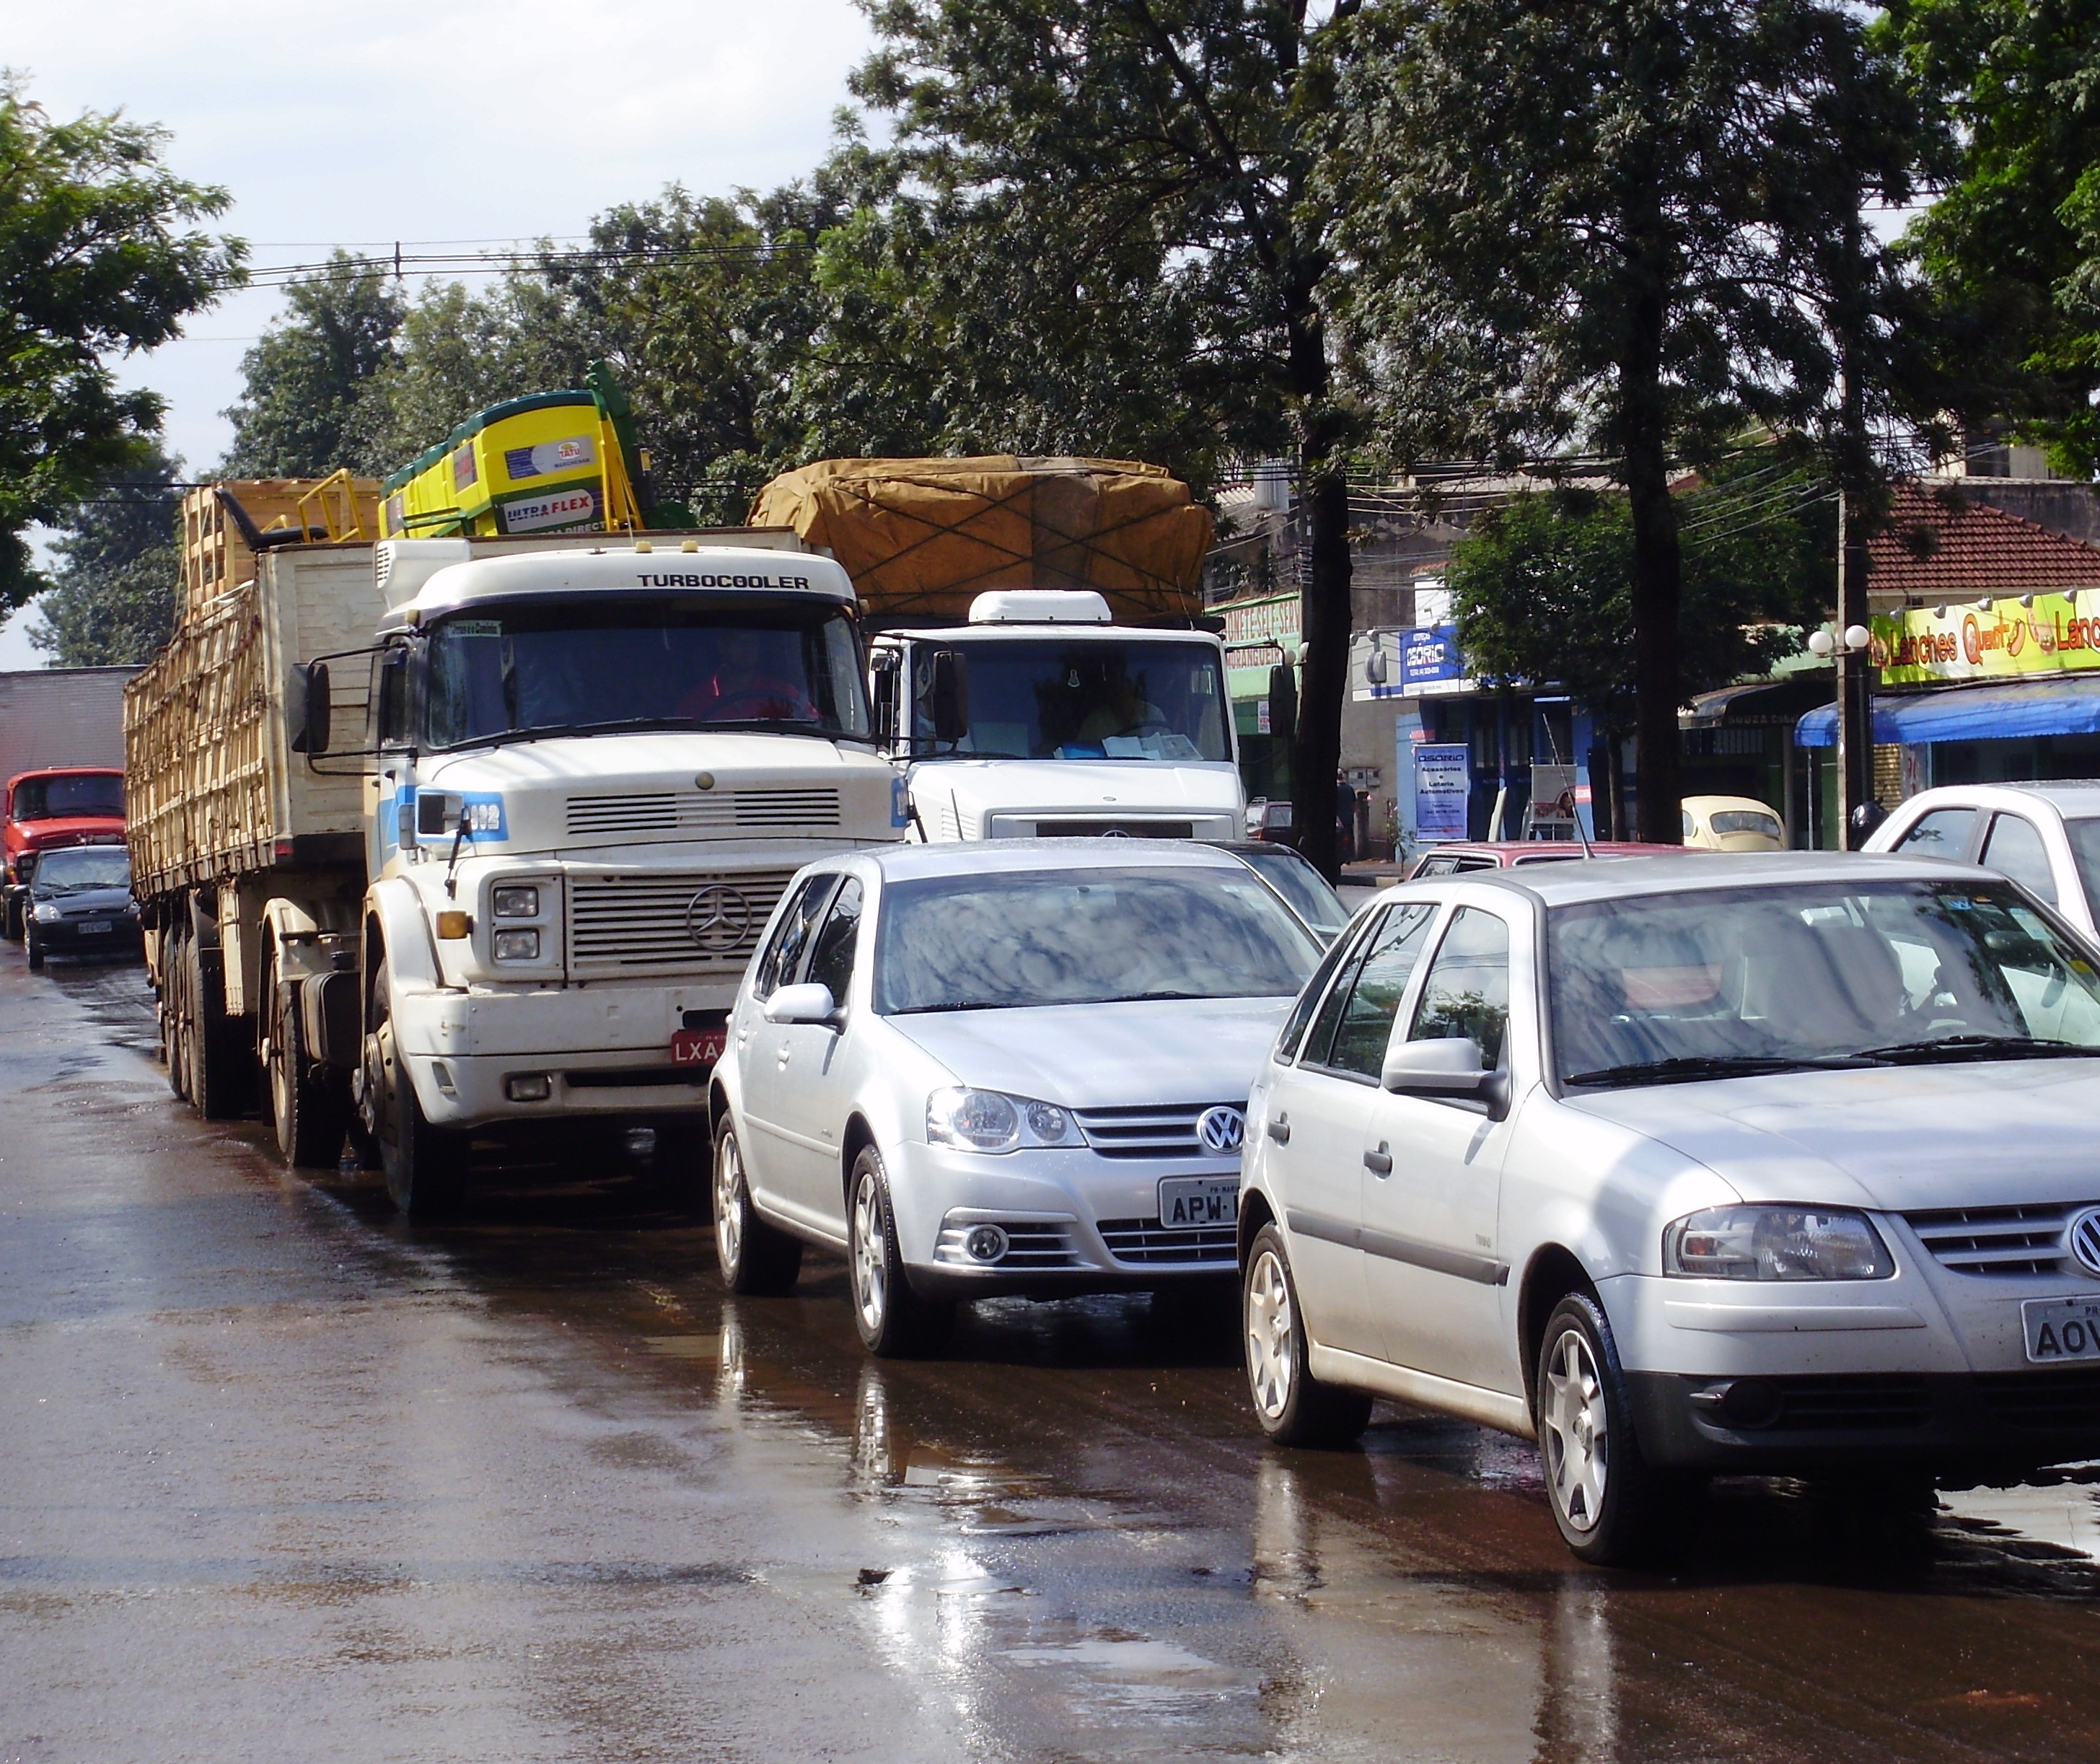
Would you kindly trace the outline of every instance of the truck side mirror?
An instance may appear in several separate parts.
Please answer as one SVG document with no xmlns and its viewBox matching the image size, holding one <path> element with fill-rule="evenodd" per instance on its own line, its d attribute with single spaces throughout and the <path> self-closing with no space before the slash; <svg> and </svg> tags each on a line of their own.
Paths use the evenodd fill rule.
<svg viewBox="0 0 2100 1764">
<path fill-rule="evenodd" d="M 879 651 L 871 661 L 871 696 L 875 734 L 879 739 L 887 742 L 896 739 L 899 720 L 898 712 L 900 677 L 899 658 L 894 650 Z"/>
<path fill-rule="evenodd" d="M 324 662 L 315 662 L 307 669 L 302 748 L 310 758 L 326 754 L 331 740 L 332 705 L 329 669 Z"/>
<path fill-rule="evenodd" d="M 1269 679 L 1270 734 L 1287 747 L 1294 744 L 1298 696 L 1295 670 L 1288 662 L 1270 668 Z"/>
<path fill-rule="evenodd" d="M 959 742 L 968 733 L 967 670 L 961 657 L 953 650 L 938 650 L 933 656 L 929 695 L 929 708 L 935 739 L 946 743 Z"/>
</svg>

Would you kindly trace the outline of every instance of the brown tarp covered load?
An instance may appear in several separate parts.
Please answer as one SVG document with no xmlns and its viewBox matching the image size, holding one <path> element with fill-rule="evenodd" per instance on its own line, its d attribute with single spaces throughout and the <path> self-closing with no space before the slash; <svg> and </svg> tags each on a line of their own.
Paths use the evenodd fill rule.
<svg viewBox="0 0 2100 1764">
<path fill-rule="evenodd" d="M 1104 594 L 1118 623 L 1182 621 L 1201 611 L 1200 568 L 1213 532 L 1210 514 L 1193 503 L 1187 486 L 1158 467 L 1136 462 L 1078 458 L 995 456 L 963 458 L 850 459 L 820 461 L 775 478 L 759 492 L 749 517 L 753 526 L 792 527 L 810 545 L 829 551 L 852 576 L 867 615 L 961 622 L 976 594 L 992 589 L 1092 589 Z"/>
</svg>

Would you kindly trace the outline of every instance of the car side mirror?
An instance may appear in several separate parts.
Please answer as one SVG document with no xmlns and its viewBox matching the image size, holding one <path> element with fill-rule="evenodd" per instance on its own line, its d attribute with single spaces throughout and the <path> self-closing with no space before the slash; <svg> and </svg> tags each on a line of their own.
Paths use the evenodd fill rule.
<svg viewBox="0 0 2100 1764">
<path fill-rule="evenodd" d="M 933 656 L 929 695 L 929 708 L 935 739 L 946 743 L 960 742 L 968 733 L 966 675 L 961 659 L 954 650 L 938 650 Z"/>
<path fill-rule="evenodd" d="M 1478 1043 L 1469 1037 L 1399 1043 L 1389 1048 L 1382 1067 L 1381 1081 L 1384 1089 L 1397 1093 L 1435 1097 L 1483 1097 L 1494 1074 L 1485 1067 L 1483 1051 Z"/>
<path fill-rule="evenodd" d="M 303 752 L 311 758 L 326 755 L 330 743 L 332 717 L 330 673 L 326 663 L 315 662 L 307 669 L 304 713 Z"/>
<path fill-rule="evenodd" d="M 765 1002 L 764 1014 L 766 1021 L 776 1024 L 809 1024 L 835 1028 L 840 1026 L 841 1017 L 829 987 L 821 983 L 808 982 L 779 987 Z"/>
</svg>

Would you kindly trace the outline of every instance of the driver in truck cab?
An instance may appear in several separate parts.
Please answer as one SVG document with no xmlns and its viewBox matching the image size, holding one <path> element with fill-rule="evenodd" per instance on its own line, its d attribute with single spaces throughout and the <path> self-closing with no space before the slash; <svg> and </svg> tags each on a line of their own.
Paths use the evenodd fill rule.
<svg viewBox="0 0 2100 1764">
<path fill-rule="evenodd" d="M 715 667 L 680 699 L 674 714 L 703 722 L 769 720 L 814 722 L 819 719 L 815 706 L 795 678 L 792 653 L 797 639 L 796 633 L 731 627 L 716 633 Z M 784 670 L 778 665 L 782 650 L 790 653 L 790 666 Z"/>
</svg>

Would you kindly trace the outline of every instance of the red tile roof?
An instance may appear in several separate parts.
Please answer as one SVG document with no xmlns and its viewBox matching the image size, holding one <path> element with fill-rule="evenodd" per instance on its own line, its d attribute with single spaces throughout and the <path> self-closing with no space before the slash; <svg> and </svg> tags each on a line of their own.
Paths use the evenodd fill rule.
<svg viewBox="0 0 2100 1764">
<path fill-rule="evenodd" d="M 1868 590 L 1877 602 L 1904 596 L 1924 603 L 1979 598 L 1983 595 L 2100 586 L 2100 547 L 2075 540 L 1988 504 L 1970 501 L 1955 488 L 1908 484 L 1897 486 L 1887 523 L 1869 541 Z"/>
</svg>

